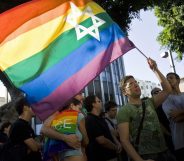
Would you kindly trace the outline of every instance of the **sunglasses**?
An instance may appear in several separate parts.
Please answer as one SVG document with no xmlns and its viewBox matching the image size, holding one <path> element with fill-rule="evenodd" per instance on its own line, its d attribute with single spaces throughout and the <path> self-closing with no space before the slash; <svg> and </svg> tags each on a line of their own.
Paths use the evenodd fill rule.
<svg viewBox="0 0 184 161">
<path fill-rule="evenodd" d="M 161 90 L 160 90 L 153 92 L 153 94 L 157 94 L 161 92 Z"/>
</svg>

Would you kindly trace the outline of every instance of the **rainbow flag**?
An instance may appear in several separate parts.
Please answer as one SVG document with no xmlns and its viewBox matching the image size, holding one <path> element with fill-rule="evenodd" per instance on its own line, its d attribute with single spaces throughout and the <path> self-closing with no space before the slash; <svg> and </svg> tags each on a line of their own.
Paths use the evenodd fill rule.
<svg viewBox="0 0 184 161">
<path fill-rule="evenodd" d="M 68 134 L 74 134 L 76 131 L 77 125 L 78 111 L 72 110 L 65 110 L 57 114 L 53 120 L 52 121 L 51 126 L 57 131 L 61 133 Z"/>
<path fill-rule="evenodd" d="M 77 125 L 78 111 L 72 110 L 64 110 L 56 115 L 55 117 L 52 121 L 51 126 L 57 131 L 63 134 L 75 134 L 76 132 Z M 53 155 L 59 153 L 57 152 L 61 152 L 73 149 L 74 148 L 69 147 L 66 143 L 62 141 L 49 138 L 46 138 L 45 141 L 43 151 L 44 156 L 44 160 L 49 160 Z"/>
<path fill-rule="evenodd" d="M 117 25 L 99 5 L 90 0 L 34 0 L 23 4 L 4 12 L 0 16 L 0 70 L 4 72 L 15 86 L 26 94 L 28 102 L 30 103 L 34 111 L 41 120 L 43 120 L 61 107 L 70 99 L 83 89 L 86 85 L 103 71 L 104 68 L 113 61 L 133 48 L 134 48 L 126 36 Z"/>
</svg>

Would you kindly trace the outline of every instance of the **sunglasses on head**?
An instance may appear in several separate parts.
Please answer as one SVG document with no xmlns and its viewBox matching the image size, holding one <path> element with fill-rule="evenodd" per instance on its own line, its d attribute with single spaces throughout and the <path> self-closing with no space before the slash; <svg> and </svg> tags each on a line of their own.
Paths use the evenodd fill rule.
<svg viewBox="0 0 184 161">
<path fill-rule="evenodd" d="M 157 94 L 162 91 L 160 90 L 153 92 L 153 94 Z"/>
</svg>

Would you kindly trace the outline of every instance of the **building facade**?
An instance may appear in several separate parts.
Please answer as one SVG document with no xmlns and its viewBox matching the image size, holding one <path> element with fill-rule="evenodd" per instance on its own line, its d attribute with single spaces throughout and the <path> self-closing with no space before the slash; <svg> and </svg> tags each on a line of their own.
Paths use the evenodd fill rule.
<svg viewBox="0 0 184 161">
<path fill-rule="evenodd" d="M 160 88 L 161 89 L 162 89 L 161 85 L 154 82 L 149 81 L 141 80 L 136 79 L 141 89 L 141 98 L 147 97 L 151 97 L 151 90 L 156 87 Z"/>
<path fill-rule="evenodd" d="M 184 92 L 184 78 L 181 78 L 180 81 L 180 88 L 181 92 Z"/>
<path fill-rule="evenodd" d="M 124 104 L 125 100 L 125 99 L 122 95 L 119 87 L 119 83 L 120 81 L 124 76 L 125 75 L 123 58 L 121 56 L 120 58 L 116 60 L 108 66 L 106 67 L 104 71 L 89 84 L 84 90 L 85 96 L 92 95 L 97 95 L 102 101 L 104 103 L 110 100 L 114 101 L 120 106 Z"/>
<path fill-rule="evenodd" d="M 0 106 L 1 106 L 5 104 L 7 102 L 5 97 L 0 97 Z"/>
<path fill-rule="evenodd" d="M 1 81 L 0 82 L 0 107 L 8 102 L 8 97 L 9 99 L 8 94 L 7 90 Z"/>
</svg>

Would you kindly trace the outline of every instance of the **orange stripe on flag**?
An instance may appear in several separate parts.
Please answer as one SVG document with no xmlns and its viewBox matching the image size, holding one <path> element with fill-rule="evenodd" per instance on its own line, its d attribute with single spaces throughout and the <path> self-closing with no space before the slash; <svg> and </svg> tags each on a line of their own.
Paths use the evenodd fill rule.
<svg viewBox="0 0 184 161">
<path fill-rule="evenodd" d="M 28 21 L 35 17 L 36 17 L 48 11 L 53 9 L 62 4 L 65 2 L 69 1 L 67 0 L 34 0 L 32 1 L 31 1 L 16 7 L 1 14 L 0 17 L 0 33 L 1 31 L 0 38 L 0 43 L 11 33 L 14 31 L 23 24 Z M 83 5 L 92 0 L 86 0 L 85 2 L 81 0 L 71 0 L 78 6 L 83 6 Z M 61 11 L 60 13 L 60 17 L 63 13 L 64 15 L 64 11 Z M 12 25 L 7 25 L 9 24 L 14 24 Z"/>
</svg>

